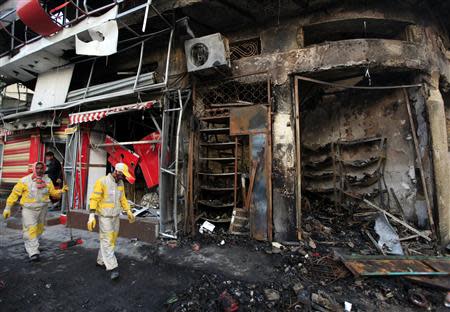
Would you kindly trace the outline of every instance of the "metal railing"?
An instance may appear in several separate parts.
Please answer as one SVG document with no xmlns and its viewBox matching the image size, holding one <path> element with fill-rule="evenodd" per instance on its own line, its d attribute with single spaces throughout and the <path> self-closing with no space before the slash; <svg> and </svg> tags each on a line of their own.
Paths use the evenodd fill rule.
<svg viewBox="0 0 450 312">
<path fill-rule="evenodd" d="M 90 16 L 95 16 L 108 10 L 119 4 L 127 2 L 126 0 L 111 0 L 111 3 L 102 6 L 89 11 L 88 0 L 83 0 L 83 8 L 81 8 L 81 0 L 77 0 L 75 1 L 69 1 L 64 4 L 48 10 L 49 15 L 53 15 L 56 13 L 62 13 L 61 18 L 55 18 L 54 21 L 63 28 L 69 27 L 77 23 Z M 42 36 L 34 33 L 25 25 L 23 34 L 18 35 L 17 30 L 16 23 L 23 23 L 19 20 L 14 19 L 8 22 L 8 18 L 17 11 L 14 10 L 10 10 L 1 15 L 0 16 L 0 31 L 3 30 L 11 37 L 9 50 L 0 54 L 1 58 L 25 46 L 42 38 Z M 116 19 L 122 18 L 128 15 L 144 9 L 148 12 L 148 8 L 150 8 L 167 23 L 170 27 L 174 27 L 157 9 L 152 3 L 152 1 L 147 1 L 144 3 L 138 4 L 122 12 L 118 13 Z M 6 26 L 2 23 L 10 23 Z M 28 37 L 32 34 L 32 38 Z M 17 41 L 19 44 L 15 45 Z"/>
</svg>

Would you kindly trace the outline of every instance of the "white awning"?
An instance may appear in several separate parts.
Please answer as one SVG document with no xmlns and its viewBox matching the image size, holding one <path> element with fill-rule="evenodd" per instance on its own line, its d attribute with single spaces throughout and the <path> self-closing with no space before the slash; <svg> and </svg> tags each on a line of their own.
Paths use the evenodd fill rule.
<svg viewBox="0 0 450 312">
<path fill-rule="evenodd" d="M 133 104 L 103 109 L 91 111 L 76 113 L 69 115 L 69 124 L 71 125 L 78 124 L 86 122 L 98 121 L 110 115 L 123 112 L 142 110 L 150 109 L 156 103 L 153 101 L 149 101 L 149 102 Z"/>
</svg>

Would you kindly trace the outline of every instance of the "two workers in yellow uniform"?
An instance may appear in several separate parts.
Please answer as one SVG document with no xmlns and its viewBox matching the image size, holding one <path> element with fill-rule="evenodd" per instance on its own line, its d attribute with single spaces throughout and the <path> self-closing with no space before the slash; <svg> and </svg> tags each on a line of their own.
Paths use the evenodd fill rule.
<svg viewBox="0 0 450 312">
<path fill-rule="evenodd" d="M 97 265 L 106 268 L 106 270 L 111 272 L 111 279 L 114 280 L 119 277 L 118 263 L 114 253 L 115 246 L 119 231 L 120 221 L 119 217 L 122 210 L 126 212 L 130 223 L 134 223 L 135 219 L 125 195 L 124 184 L 123 180 L 132 178 L 127 165 L 123 163 L 117 163 L 113 172 L 97 180 L 90 198 L 89 204 L 90 212 L 87 227 L 90 232 L 96 227 L 95 215 L 98 215 L 99 226 L 100 248 L 97 259 Z"/>
<path fill-rule="evenodd" d="M 10 195 L 7 199 L 6 206 L 2 215 L 6 219 L 10 217 L 12 208 L 20 198 L 20 204 L 22 207 L 22 217 L 23 237 L 26 250 L 31 261 L 35 262 L 40 260 L 39 239 L 44 231 L 45 222 L 48 208 L 51 203 L 50 196 L 54 198 L 59 199 L 62 193 L 67 191 L 68 187 L 66 186 L 59 190 L 55 189 L 51 179 L 45 173 L 45 163 L 38 162 L 33 165 L 33 173 L 22 178 L 19 181 L 14 187 Z"/>
</svg>

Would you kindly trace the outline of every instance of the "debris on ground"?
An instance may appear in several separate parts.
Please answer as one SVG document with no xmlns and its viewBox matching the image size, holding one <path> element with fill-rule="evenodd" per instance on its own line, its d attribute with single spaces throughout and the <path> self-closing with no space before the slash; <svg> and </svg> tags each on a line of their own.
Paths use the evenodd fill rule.
<svg viewBox="0 0 450 312">
<path fill-rule="evenodd" d="M 409 293 L 409 297 L 411 302 L 416 306 L 423 309 L 430 310 L 431 310 L 431 307 L 428 301 L 424 295 L 419 291 L 417 290 L 412 289 L 407 293 Z"/>
<path fill-rule="evenodd" d="M 273 289 L 265 289 L 264 292 L 265 296 L 268 301 L 278 301 L 280 299 L 280 295 L 278 291 Z"/>
<path fill-rule="evenodd" d="M 384 256 L 368 237 L 368 231 L 375 240 L 379 239 L 374 229 L 375 222 L 378 212 L 357 218 L 353 217 L 359 207 L 353 207 L 337 212 L 332 203 L 310 200 L 310 211 L 303 215 L 303 241 L 279 241 L 274 243 L 254 241 L 244 236 L 230 235 L 226 227 L 216 226 L 212 232 L 205 230 L 203 234 L 192 237 L 164 237 L 155 245 L 145 245 L 141 242 L 137 245 L 128 239 L 122 240 L 123 250 L 130 255 L 130 247 L 146 254 L 137 260 L 127 260 L 125 254 L 118 257 L 123 269 L 122 287 L 139 287 L 143 289 L 152 289 L 158 285 L 164 285 L 155 298 L 160 311 L 323 311 L 416 311 L 425 298 L 431 309 L 441 308 L 447 291 L 435 285 L 424 287 L 413 278 L 438 280 L 449 276 L 370 277 L 355 276 L 335 253 L 360 257 L 384 259 L 399 258 L 399 256 Z M 16 287 L 25 287 L 26 294 L 35 289 L 42 289 L 50 294 L 56 294 L 63 285 L 51 269 L 55 263 L 53 259 L 45 258 L 41 265 L 43 270 L 48 262 L 48 271 L 42 281 L 32 281 L 30 287 L 22 286 L 16 278 L 28 279 L 25 275 L 17 275 L 17 270 L 13 270 L 15 263 L 0 257 L 2 266 L 15 274 L 1 275 L 1 279 Z M 405 241 L 400 238 L 410 236 L 406 229 L 393 223 L 393 227 L 399 236 L 405 256 L 420 262 L 442 258 L 426 240 L 419 236 Z M 92 244 L 88 239 L 86 245 L 78 246 L 67 253 L 59 255 L 57 250 L 58 257 L 65 257 L 62 266 L 77 260 L 73 267 L 89 267 L 89 263 L 95 263 L 96 252 L 89 249 Z M 102 272 L 93 267 L 79 277 L 85 289 L 92 274 L 101 279 Z M 81 309 L 90 309 L 95 304 L 92 300 L 80 302 L 73 298 Z M 145 309 L 146 296 L 137 297 L 137 310 Z M 6 307 L 17 305 L 20 298 L 12 296 L 9 300 Z M 143 278 L 140 270 L 145 267 L 152 271 Z M 411 254 L 411 250 L 419 251 L 425 255 Z M 9 287 L 1 290 L 2 294 L 8 292 Z M 73 253 L 78 253 L 84 257 L 74 257 Z M 90 259 L 85 259 L 85 254 L 89 255 Z M 117 309 L 124 308 L 120 303 Z M 171 261 L 168 253 L 173 255 Z M 21 266 L 30 265 L 24 262 Z"/>
<path fill-rule="evenodd" d="M 234 312 L 239 310 L 239 305 L 237 301 L 226 291 L 223 291 L 220 295 L 219 297 L 219 301 L 222 308 L 224 312 Z"/>
<path fill-rule="evenodd" d="M 208 221 L 204 221 L 202 225 L 200 226 L 199 231 L 202 235 L 203 234 L 206 232 L 212 233 L 214 231 L 215 227 L 216 226 Z"/>
<path fill-rule="evenodd" d="M 196 243 L 195 242 L 192 246 L 192 249 L 194 252 L 198 252 L 200 249 L 200 244 Z"/>
<path fill-rule="evenodd" d="M 382 250 L 387 254 L 393 252 L 395 248 L 387 248 L 385 243 L 381 249 L 377 242 L 380 238 L 375 229 L 375 223 L 380 211 L 360 211 L 365 207 L 351 206 L 337 212 L 334 203 L 320 200 L 310 200 L 310 208 L 303 216 L 303 242 L 288 242 L 282 241 L 269 243 L 252 241 L 245 237 L 229 235 L 226 229 L 216 227 L 213 233 L 207 232 L 195 239 L 206 249 L 209 244 L 219 245 L 223 241 L 227 241 L 226 249 L 236 245 L 257 252 L 263 252 L 271 257 L 275 272 L 274 276 L 270 276 L 270 281 L 250 282 L 215 273 L 202 276 L 199 281 L 192 283 L 187 292 L 179 295 L 180 300 L 170 307 L 169 311 L 195 311 L 199 310 L 223 311 L 218 295 L 225 291 L 239 302 L 239 311 L 369 311 L 382 310 L 391 311 L 395 310 L 412 311 L 418 309 L 417 302 L 411 301 L 411 290 L 419 291 L 433 308 L 442 305 L 442 290 L 435 288 L 423 289 L 412 278 L 431 278 L 427 276 L 413 276 L 409 279 L 401 278 L 364 278 L 355 276 L 340 258 L 336 256 L 336 251 L 367 257 L 376 257 L 383 259 Z M 420 250 L 427 258 L 438 255 L 433 247 L 421 236 L 413 232 L 398 222 L 389 225 L 391 232 L 396 232 L 399 238 L 392 241 L 400 245 L 406 255 L 418 256 L 411 250 Z M 180 246 L 189 242 L 190 238 L 181 238 Z M 416 230 L 427 237 L 427 232 Z"/>
<path fill-rule="evenodd" d="M 376 218 L 375 223 L 375 230 L 379 237 L 378 245 L 380 249 L 388 249 L 385 251 L 387 254 L 400 255 L 404 254 L 400 241 L 400 239 L 394 228 L 391 225 L 385 215 L 380 213 L 378 217 Z"/>
<path fill-rule="evenodd" d="M 445 307 L 450 307 L 450 292 L 448 292 L 445 299 L 445 304 L 444 302 Z"/>
</svg>

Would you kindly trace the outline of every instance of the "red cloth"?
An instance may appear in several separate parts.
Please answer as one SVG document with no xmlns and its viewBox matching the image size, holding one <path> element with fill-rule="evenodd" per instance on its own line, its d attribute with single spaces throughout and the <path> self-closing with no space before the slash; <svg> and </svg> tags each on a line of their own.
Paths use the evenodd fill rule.
<svg viewBox="0 0 450 312">
<path fill-rule="evenodd" d="M 45 164 L 41 162 L 37 162 L 33 164 L 32 169 L 33 173 L 32 174 L 32 180 L 37 184 L 37 188 L 40 189 L 47 187 L 47 186 L 46 182 L 41 178 L 43 178 L 43 174 L 42 176 L 38 176 L 36 172 L 36 166 L 39 164 L 43 165 L 43 170 L 45 173 L 46 168 Z"/>
</svg>

